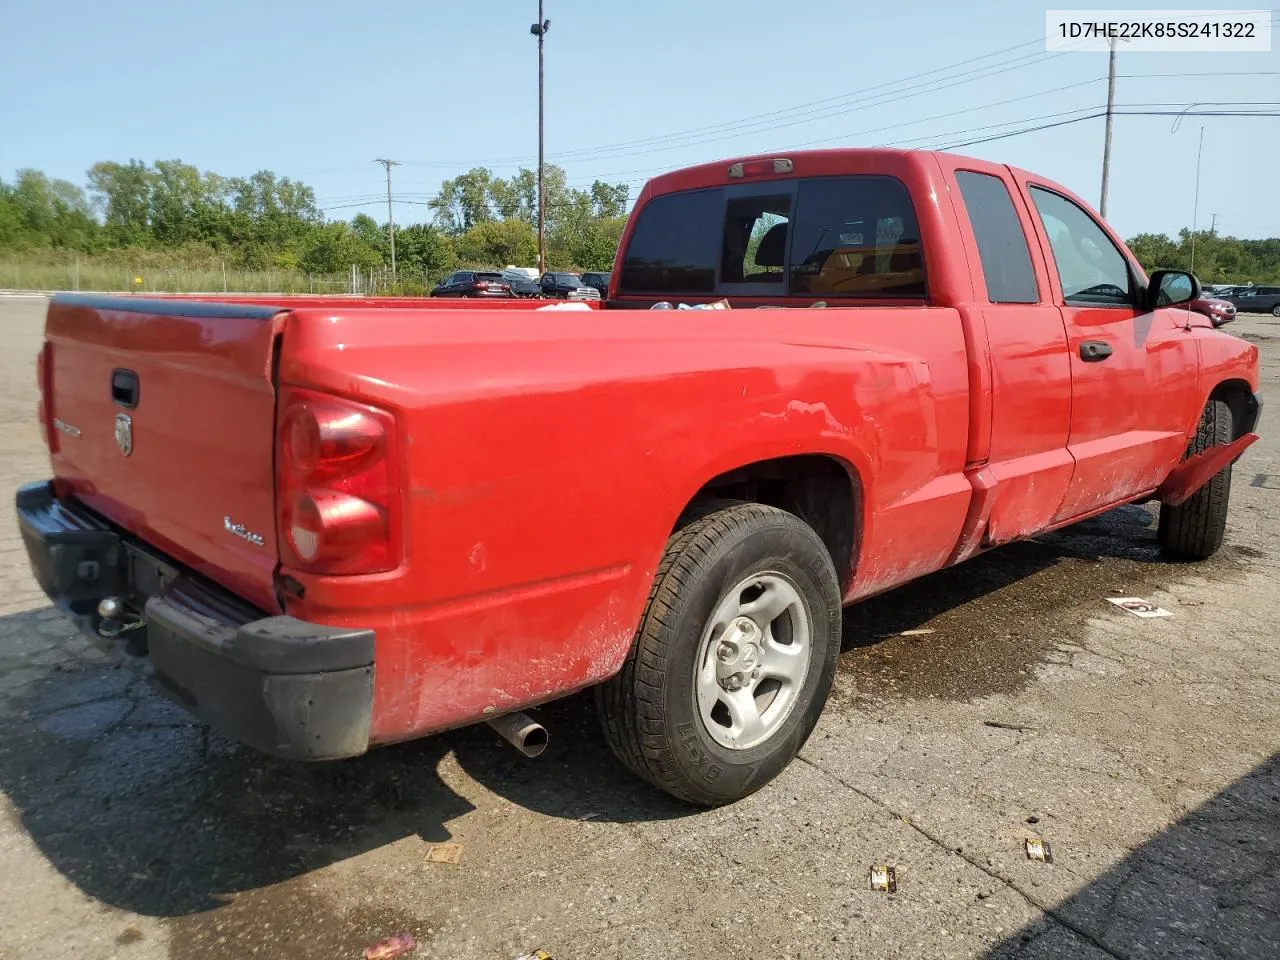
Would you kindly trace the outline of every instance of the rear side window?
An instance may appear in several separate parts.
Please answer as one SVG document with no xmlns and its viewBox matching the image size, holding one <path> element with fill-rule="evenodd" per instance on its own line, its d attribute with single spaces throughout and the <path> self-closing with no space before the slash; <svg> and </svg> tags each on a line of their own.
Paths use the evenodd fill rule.
<svg viewBox="0 0 1280 960">
<path fill-rule="evenodd" d="M 790 293 L 800 295 L 830 297 L 925 297 L 927 292 L 920 233 L 908 191 L 899 180 L 885 175 L 804 179 L 800 184 L 792 228 Z"/>
<path fill-rule="evenodd" d="M 620 290 L 627 293 L 672 295 L 679 294 L 709 294 L 715 291 L 717 261 L 721 246 L 722 193 L 718 188 L 659 196 L 648 203 L 641 212 L 629 242 L 621 269 Z"/>
<path fill-rule="evenodd" d="M 960 170 L 956 177 L 978 246 L 989 301 L 993 303 L 1038 303 L 1039 295 L 1025 235 L 1006 186 L 1000 177 Z"/>
</svg>

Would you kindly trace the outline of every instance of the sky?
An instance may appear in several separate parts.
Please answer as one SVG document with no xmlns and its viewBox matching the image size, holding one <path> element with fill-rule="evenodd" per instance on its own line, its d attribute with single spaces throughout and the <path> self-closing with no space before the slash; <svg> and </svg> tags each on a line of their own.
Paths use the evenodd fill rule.
<svg viewBox="0 0 1280 960">
<path fill-rule="evenodd" d="M 334 0 L 233 0 L 175 3 L 170 0 L 0 0 L 0 179 L 28 166 L 80 184 L 95 161 L 178 159 L 230 177 L 267 169 L 311 184 L 327 216 L 341 220 L 364 211 L 385 222 L 385 178 L 375 158 L 393 158 L 397 223 L 425 221 L 439 182 L 480 164 L 504 176 L 537 162 L 536 0 L 338 2 Z M 571 185 L 628 181 L 634 198 L 647 177 L 693 163 L 808 146 L 947 146 L 1092 112 L 1106 103 L 1107 54 L 1044 51 L 1045 7 L 1012 0 L 853 3 L 848 0 L 649 0 L 633 3 L 546 0 L 546 158 L 565 167 Z M 1239 237 L 1280 236 L 1280 117 L 1118 116 L 1115 123 L 1108 219 L 1124 235 L 1174 232 L 1193 223 Z M 1269 53 L 1124 53 L 1118 57 L 1117 109 L 1179 110 L 1194 103 L 1269 104 L 1255 109 L 1280 111 L 1280 33 Z M 964 147 L 955 152 L 1016 165 L 1056 180 L 1098 205 L 1104 120 L 1096 118 Z M 1197 148 L 1204 127 L 1197 203 Z"/>
</svg>

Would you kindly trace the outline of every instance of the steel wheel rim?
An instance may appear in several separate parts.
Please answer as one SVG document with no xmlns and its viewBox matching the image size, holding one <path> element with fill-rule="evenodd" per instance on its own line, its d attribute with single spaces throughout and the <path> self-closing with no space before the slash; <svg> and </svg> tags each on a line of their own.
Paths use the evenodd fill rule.
<svg viewBox="0 0 1280 960">
<path fill-rule="evenodd" d="M 719 599 L 702 634 L 693 682 L 695 698 L 704 730 L 718 745 L 733 750 L 748 750 L 775 735 L 792 713 L 804 687 L 812 655 L 812 619 L 797 584 L 784 575 L 770 570 L 744 578 Z"/>
</svg>

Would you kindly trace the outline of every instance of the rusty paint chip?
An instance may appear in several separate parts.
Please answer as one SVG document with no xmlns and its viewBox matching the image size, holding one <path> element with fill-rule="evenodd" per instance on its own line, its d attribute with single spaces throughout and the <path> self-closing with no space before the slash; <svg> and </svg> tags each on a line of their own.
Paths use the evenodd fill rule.
<svg viewBox="0 0 1280 960">
<path fill-rule="evenodd" d="M 894 867 L 886 865 L 877 864 L 872 866 L 869 871 L 870 886 L 873 891 L 880 892 L 895 893 L 897 889 L 896 872 Z"/>
<path fill-rule="evenodd" d="M 427 852 L 426 859 L 430 862 L 449 864 L 456 864 L 460 861 L 464 847 L 457 843 L 443 843 L 431 846 Z"/>
</svg>

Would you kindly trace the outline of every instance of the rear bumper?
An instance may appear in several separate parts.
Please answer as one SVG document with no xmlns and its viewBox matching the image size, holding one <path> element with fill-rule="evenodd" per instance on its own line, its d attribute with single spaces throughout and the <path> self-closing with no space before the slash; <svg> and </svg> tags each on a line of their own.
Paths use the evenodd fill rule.
<svg viewBox="0 0 1280 960">
<path fill-rule="evenodd" d="M 48 482 L 19 488 L 16 498 L 17 519 L 34 575 L 45 593 L 91 636 L 99 637 L 98 602 L 107 597 L 120 597 L 146 626 L 123 635 L 135 653 L 145 655 L 151 680 L 161 692 L 225 735 L 268 753 L 292 759 L 333 759 L 361 754 L 368 749 L 373 697 L 374 631 L 311 624 L 289 616 L 269 616 L 123 533 L 78 503 L 56 499 Z"/>
</svg>

